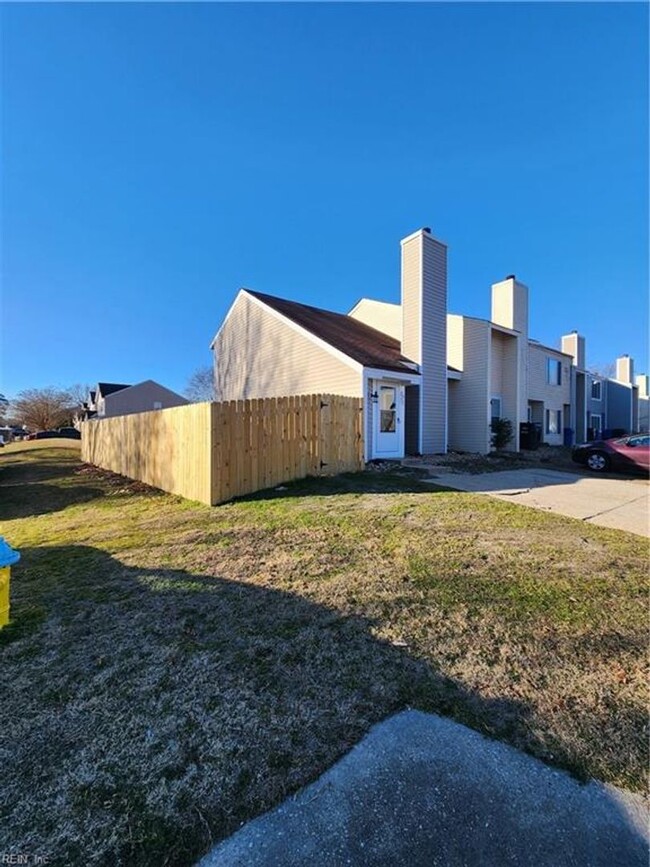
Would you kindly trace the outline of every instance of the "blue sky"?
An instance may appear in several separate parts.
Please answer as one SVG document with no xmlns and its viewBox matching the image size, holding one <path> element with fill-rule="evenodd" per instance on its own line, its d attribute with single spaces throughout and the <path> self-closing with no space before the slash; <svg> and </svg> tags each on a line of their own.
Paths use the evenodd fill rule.
<svg viewBox="0 0 650 867">
<path fill-rule="evenodd" d="M 588 363 L 601 366 L 626 351 L 635 357 L 637 373 L 648 368 L 648 7 L 642 4 L 147 4 L 5 5 L 2 10 L 3 110 L 2 391 L 11 395 L 25 387 L 101 380 L 135 382 L 149 377 L 180 390 L 193 370 L 210 362 L 209 343 L 240 286 L 346 312 L 362 296 L 399 300 L 399 239 L 425 224 L 450 245 L 449 309 L 470 315 L 489 316 L 489 284 L 513 272 L 531 288 L 531 336 L 551 345 L 574 327 L 586 335 Z"/>
</svg>

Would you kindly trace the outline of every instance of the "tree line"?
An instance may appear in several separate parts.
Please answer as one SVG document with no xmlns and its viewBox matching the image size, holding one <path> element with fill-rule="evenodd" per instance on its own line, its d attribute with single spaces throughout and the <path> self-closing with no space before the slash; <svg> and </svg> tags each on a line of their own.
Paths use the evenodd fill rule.
<svg viewBox="0 0 650 867">
<path fill-rule="evenodd" d="M 72 425 L 75 416 L 88 395 L 88 386 L 77 384 L 66 389 L 53 386 L 26 389 L 18 393 L 14 398 L 8 399 L 0 394 L 0 422 L 2 426 L 23 427 L 31 431 L 49 430 Z"/>
</svg>

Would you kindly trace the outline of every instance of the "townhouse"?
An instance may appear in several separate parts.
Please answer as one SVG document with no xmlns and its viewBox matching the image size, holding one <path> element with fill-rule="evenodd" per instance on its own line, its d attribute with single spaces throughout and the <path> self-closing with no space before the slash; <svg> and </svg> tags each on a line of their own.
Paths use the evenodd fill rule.
<svg viewBox="0 0 650 867">
<path fill-rule="evenodd" d="M 585 339 L 575 331 L 562 337 L 560 348 L 546 346 L 529 337 L 529 289 L 514 274 L 492 285 L 490 320 L 447 312 L 447 246 L 424 227 L 401 240 L 401 290 L 399 304 L 363 298 L 344 314 L 241 288 L 212 342 L 217 400 L 275 397 L 321 392 L 363 397 L 366 459 L 399 458 L 406 454 L 439 453 L 451 450 L 489 453 L 493 419 L 509 419 L 513 435 L 508 449 L 520 449 L 522 424 L 538 426 L 543 441 L 552 445 L 585 440 L 589 434 L 613 427 L 633 431 L 647 415 L 648 381 L 645 377 L 645 410 L 638 411 L 641 386 L 634 382 L 632 360 L 618 359 L 616 380 L 606 380 L 590 373 L 585 366 Z"/>
</svg>

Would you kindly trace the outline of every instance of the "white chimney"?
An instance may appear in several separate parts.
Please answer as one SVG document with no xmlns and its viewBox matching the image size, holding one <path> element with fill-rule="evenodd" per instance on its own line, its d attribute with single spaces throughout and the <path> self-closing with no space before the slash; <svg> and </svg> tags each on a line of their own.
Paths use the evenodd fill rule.
<svg viewBox="0 0 650 867">
<path fill-rule="evenodd" d="M 519 332 L 518 344 L 517 399 L 518 408 L 517 419 L 524 422 L 528 415 L 528 287 L 516 279 L 515 275 L 510 275 L 503 280 L 491 286 L 491 321 L 495 324 Z"/>
<path fill-rule="evenodd" d="M 402 354 L 420 365 L 421 380 L 420 389 L 420 451 L 424 454 L 445 453 L 447 446 L 447 259 L 447 246 L 431 235 L 430 229 L 426 228 L 417 231 L 401 241 Z"/>
<path fill-rule="evenodd" d="M 585 370 L 586 354 L 585 336 L 579 335 L 577 331 L 574 331 L 569 334 L 561 337 L 561 346 L 562 352 L 566 353 L 572 356 L 574 366 L 580 370 Z"/>
<path fill-rule="evenodd" d="M 633 384 L 634 380 L 634 363 L 632 358 L 627 354 L 616 359 L 616 380 L 623 383 Z"/>
<path fill-rule="evenodd" d="M 635 382 L 638 389 L 638 393 L 639 397 L 647 397 L 650 395 L 649 386 L 649 378 L 647 374 L 638 374 L 635 378 Z"/>
</svg>

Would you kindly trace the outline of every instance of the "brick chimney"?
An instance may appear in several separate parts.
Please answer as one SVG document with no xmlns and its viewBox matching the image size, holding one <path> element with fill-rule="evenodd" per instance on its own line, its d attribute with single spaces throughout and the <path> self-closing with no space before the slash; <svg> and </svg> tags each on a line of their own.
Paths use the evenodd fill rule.
<svg viewBox="0 0 650 867">
<path fill-rule="evenodd" d="M 649 378 L 647 374 L 637 374 L 635 378 L 635 383 L 638 389 L 638 393 L 639 397 L 647 397 L 650 395 L 649 388 Z"/>
<path fill-rule="evenodd" d="M 445 453 L 447 448 L 447 249 L 446 245 L 432 236 L 430 229 L 424 228 L 413 233 L 401 241 L 402 354 L 419 364 L 422 379 L 420 387 L 420 451 L 424 454 Z"/>
</svg>

